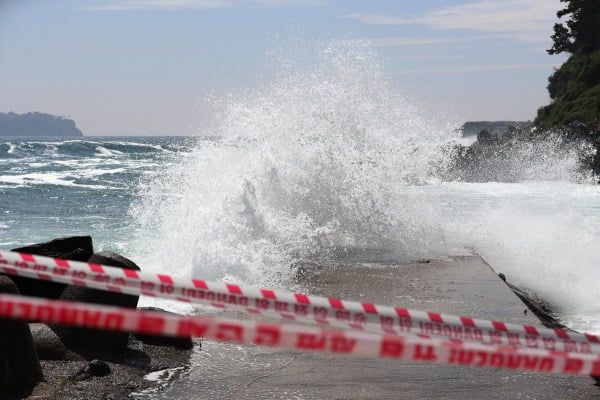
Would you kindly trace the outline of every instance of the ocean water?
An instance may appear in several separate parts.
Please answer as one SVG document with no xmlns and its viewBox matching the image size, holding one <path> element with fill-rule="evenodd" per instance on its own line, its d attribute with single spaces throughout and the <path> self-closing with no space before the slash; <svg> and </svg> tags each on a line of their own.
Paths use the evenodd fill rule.
<svg viewBox="0 0 600 400">
<path fill-rule="evenodd" d="M 120 252 L 138 262 L 146 271 L 302 291 L 293 278 L 296 268 L 306 265 L 335 265 L 351 262 L 399 262 L 477 253 L 512 282 L 527 289 L 557 307 L 563 319 L 578 329 L 600 333 L 600 300 L 595 286 L 600 278 L 598 246 L 600 242 L 600 187 L 594 184 L 559 180 L 526 180 L 518 183 L 441 181 L 434 173 L 421 175 L 405 170 L 408 163 L 398 149 L 389 159 L 364 161 L 362 153 L 373 149 L 346 149 L 358 144 L 343 140 L 336 143 L 299 139 L 276 148 L 263 140 L 236 138 L 232 141 L 210 137 L 90 137 L 75 139 L 5 137 L 0 139 L 0 248 L 7 249 L 69 235 L 92 234 L 96 249 Z"/>
<path fill-rule="evenodd" d="M 145 271 L 293 290 L 304 290 L 293 277 L 297 268 L 307 265 L 336 265 L 352 262 L 397 262 L 477 253 L 512 282 L 554 305 L 562 320 L 576 330 L 600 333 L 600 251 L 600 188 L 581 166 L 586 147 L 563 148 L 554 139 L 514 150 L 509 159 L 486 165 L 504 171 L 511 181 L 470 183 L 454 180 L 449 145 L 461 141 L 454 129 L 460 124 L 452 117 L 427 114 L 388 82 L 383 65 L 367 45 L 341 41 L 319 48 L 311 60 L 289 70 L 260 88 L 213 99 L 217 123 L 198 137 L 170 137 L 0 138 L 0 248 L 6 249 L 72 234 L 92 234 L 97 249 L 117 251 L 136 261 Z M 163 306 L 189 312 L 172 303 Z"/>
<path fill-rule="evenodd" d="M 140 179 L 168 166 L 173 162 L 180 160 L 183 154 L 190 151 L 190 143 L 196 142 L 196 138 L 112 138 L 108 137 L 64 138 L 37 137 L 33 138 L 0 137 L 0 246 L 5 249 L 64 235 L 79 234 L 92 234 L 98 247 L 122 251 L 127 247 L 127 240 L 132 234 L 128 212 L 131 201 L 136 196 Z"/>
</svg>

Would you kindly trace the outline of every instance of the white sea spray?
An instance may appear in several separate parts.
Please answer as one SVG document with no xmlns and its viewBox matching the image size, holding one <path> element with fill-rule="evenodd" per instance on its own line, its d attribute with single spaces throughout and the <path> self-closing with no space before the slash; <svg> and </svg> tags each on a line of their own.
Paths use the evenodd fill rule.
<svg viewBox="0 0 600 400">
<path fill-rule="evenodd" d="M 468 183 L 451 180 L 457 122 L 424 114 L 388 82 L 380 60 L 364 42 L 336 41 L 315 50 L 313 59 L 293 69 L 287 62 L 284 74 L 258 89 L 229 95 L 215 101 L 215 109 L 220 110 L 214 131 L 205 133 L 214 139 L 199 139 L 193 151 L 182 162 L 142 181 L 138 197 L 129 210 L 138 229 L 138 237 L 131 243 L 147 250 L 139 253 L 147 264 L 170 274 L 289 288 L 296 267 L 307 264 L 327 265 L 361 261 L 401 261 L 477 252 L 512 281 L 539 294 L 572 316 L 594 315 L 600 321 L 599 296 L 593 289 L 600 257 L 596 249 L 600 234 L 595 227 L 600 214 L 598 186 L 586 183 L 590 175 L 580 169 L 586 147 L 566 146 L 551 136 L 543 141 L 515 146 L 507 156 L 489 160 L 485 167 L 515 183 Z"/>
</svg>

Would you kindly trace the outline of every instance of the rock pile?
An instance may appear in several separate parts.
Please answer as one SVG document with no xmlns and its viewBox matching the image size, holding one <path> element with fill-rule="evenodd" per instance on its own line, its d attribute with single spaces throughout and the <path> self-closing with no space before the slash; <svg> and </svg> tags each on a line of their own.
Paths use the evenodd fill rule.
<svg viewBox="0 0 600 400">
<path fill-rule="evenodd" d="M 72 388 L 82 381 L 91 379 L 110 382 L 128 382 L 130 386 L 118 389 L 127 394 L 137 387 L 142 387 L 143 375 L 155 369 L 178 367 L 188 358 L 193 344 L 191 338 L 167 339 L 141 335 L 136 337 L 127 333 L 82 328 L 53 324 L 29 323 L 22 321 L 0 319 L 0 397 L 20 399 L 34 392 L 32 397 L 46 399 L 75 398 L 73 392 L 82 398 L 110 398 L 117 388 L 89 385 L 84 388 Z M 104 291 L 88 288 L 20 277 L 0 275 L 0 293 L 7 293 L 136 309 L 139 296 Z M 24 253 L 87 262 L 140 271 L 139 267 L 132 261 L 118 254 L 110 252 L 94 253 L 91 236 L 78 236 L 57 239 L 47 242 L 19 248 L 12 250 Z M 70 370 L 66 381 L 61 375 Z M 167 346 L 170 350 L 159 350 Z M 39 383 L 46 380 L 49 384 Z"/>
</svg>

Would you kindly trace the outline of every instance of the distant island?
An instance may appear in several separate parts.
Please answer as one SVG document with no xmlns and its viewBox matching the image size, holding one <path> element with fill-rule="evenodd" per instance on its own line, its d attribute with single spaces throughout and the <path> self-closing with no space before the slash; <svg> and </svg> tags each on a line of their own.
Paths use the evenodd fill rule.
<svg viewBox="0 0 600 400">
<path fill-rule="evenodd" d="M 83 136 L 83 133 L 76 126 L 74 121 L 66 118 L 38 112 L 32 112 L 24 114 L 18 114 L 11 112 L 6 113 L 0 113 L 0 136 Z"/>
<path fill-rule="evenodd" d="M 464 123 L 457 131 L 461 132 L 463 137 L 477 136 L 481 131 L 485 130 L 500 137 L 507 133 L 511 129 L 523 130 L 532 125 L 532 121 L 472 121 Z"/>
</svg>

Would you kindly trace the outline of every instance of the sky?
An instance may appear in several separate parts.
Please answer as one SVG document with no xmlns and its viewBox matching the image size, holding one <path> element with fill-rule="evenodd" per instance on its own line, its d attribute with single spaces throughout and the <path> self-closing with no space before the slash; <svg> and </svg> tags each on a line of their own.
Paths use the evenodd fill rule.
<svg viewBox="0 0 600 400">
<path fill-rule="evenodd" d="M 206 98 L 248 90 L 268 84 L 278 67 L 273 55 L 284 48 L 300 57 L 318 46 L 333 40 L 366 40 L 384 66 L 384 74 L 392 86 L 428 111 L 448 113 L 460 120 L 532 120 L 538 107 L 548 103 L 547 78 L 567 58 L 547 55 L 556 13 L 564 4 L 556 0 L 181 0 L 0 0 L 0 112 L 40 111 L 72 118 L 86 135 L 174 135 L 201 134 L 212 117 Z"/>
</svg>

